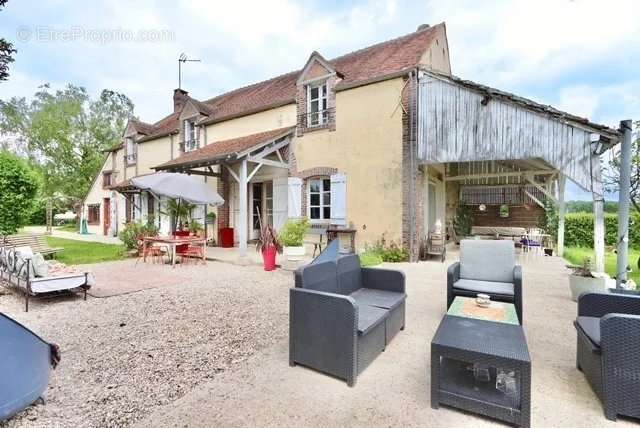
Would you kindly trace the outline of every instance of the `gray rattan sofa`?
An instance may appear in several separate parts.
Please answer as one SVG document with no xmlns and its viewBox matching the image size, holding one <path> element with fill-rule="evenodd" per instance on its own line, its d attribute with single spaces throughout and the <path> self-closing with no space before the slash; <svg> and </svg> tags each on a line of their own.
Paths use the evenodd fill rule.
<svg viewBox="0 0 640 428">
<path fill-rule="evenodd" d="M 577 368 L 583 372 L 592 388 L 603 404 L 605 417 L 614 421 L 618 415 L 640 418 L 640 334 L 640 296 L 608 293 L 583 293 L 578 300 L 578 315 L 574 324 L 577 331 Z"/>
<path fill-rule="evenodd" d="M 447 278 L 447 309 L 451 304 L 456 296 L 474 297 L 479 293 L 489 294 L 492 300 L 514 303 L 520 324 L 523 324 L 522 303 L 522 271 L 520 266 L 516 264 L 515 246 L 512 241 L 504 240 L 461 240 L 460 245 L 460 261 L 449 266 Z"/>
<path fill-rule="evenodd" d="M 299 364 L 346 380 L 349 386 L 353 386 L 357 377 L 386 347 L 390 341 L 405 325 L 405 278 L 402 272 L 392 270 L 361 268 L 358 255 L 340 256 L 336 262 L 332 261 L 311 264 L 298 269 L 295 274 L 295 288 L 290 289 L 290 366 Z"/>
</svg>

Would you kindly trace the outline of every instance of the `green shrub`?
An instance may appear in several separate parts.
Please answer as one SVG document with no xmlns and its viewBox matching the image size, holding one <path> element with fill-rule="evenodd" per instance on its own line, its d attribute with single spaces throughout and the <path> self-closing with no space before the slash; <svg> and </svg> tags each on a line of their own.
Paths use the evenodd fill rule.
<svg viewBox="0 0 640 428">
<path fill-rule="evenodd" d="M 409 251 L 405 249 L 400 245 L 392 241 L 388 242 L 384 235 L 377 241 L 374 244 L 371 248 L 367 248 L 367 252 L 371 252 L 376 254 L 385 262 L 403 262 L 409 260 Z"/>
<path fill-rule="evenodd" d="M 570 247 L 580 247 L 593 248 L 593 238 L 594 218 L 593 214 L 585 213 L 572 213 L 565 216 L 565 246 Z M 617 236 L 618 218 L 616 214 L 605 214 L 605 241 L 606 245 L 614 246 L 617 245 Z M 640 248 L 640 214 L 634 213 L 631 217 L 629 232 L 629 246 L 632 248 Z"/>
<path fill-rule="evenodd" d="M 138 246 L 138 237 L 143 236 L 156 236 L 159 230 L 158 227 L 151 222 L 130 222 L 125 225 L 124 229 L 120 232 L 118 236 L 125 246 L 127 250 L 136 249 Z"/>
<path fill-rule="evenodd" d="M 456 211 L 456 215 L 453 221 L 453 226 L 457 236 L 459 237 L 470 236 L 473 224 L 473 219 L 472 210 L 470 206 L 466 205 L 459 205 Z"/>
<path fill-rule="evenodd" d="M 18 157 L 6 151 L 0 151 L 0 235 L 16 233 L 19 228 L 27 224 L 30 220 L 34 207 L 35 198 L 38 192 L 40 185 L 40 181 L 39 177 L 36 173 L 28 164 Z"/>
<path fill-rule="evenodd" d="M 307 234 L 309 227 L 309 220 L 305 218 L 300 220 L 288 220 L 282 229 L 279 234 L 279 239 L 284 246 L 288 246 L 295 247 L 303 245 L 305 235 Z"/>
<path fill-rule="evenodd" d="M 375 266 L 381 264 L 383 261 L 380 255 L 372 251 L 365 251 L 359 255 L 361 267 L 366 267 Z"/>
</svg>

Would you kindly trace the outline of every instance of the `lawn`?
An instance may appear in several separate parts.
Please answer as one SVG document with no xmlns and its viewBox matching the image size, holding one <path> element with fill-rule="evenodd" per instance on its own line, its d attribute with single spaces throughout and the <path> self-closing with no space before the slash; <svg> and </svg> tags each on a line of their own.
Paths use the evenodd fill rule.
<svg viewBox="0 0 640 428">
<path fill-rule="evenodd" d="M 570 247 L 564 249 L 564 258 L 570 263 L 574 265 L 580 265 L 585 257 L 590 257 L 593 263 L 594 257 L 594 253 L 593 249 L 588 248 Z M 629 277 L 634 280 L 636 284 L 640 284 L 640 270 L 638 266 L 638 259 L 640 256 L 640 250 L 629 250 L 629 263 L 632 269 Z M 605 258 L 605 270 L 612 278 L 616 273 L 616 254 L 612 252 L 607 252 Z"/>
<path fill-rule="evenodd" d="M 78 232 L 78 228 L 76 224 L 74 223 L 70 223 L 72 224 L 67 224 L 60 226 L 54 228 L 57 230 L 71 232 Z"/>
<path fill-rule="evenodd" d="M 122 259 L 126 257 L 125 247 L 122 245 L 116 245 L 99 243 L 65 239 L 48 236 L 47 241 L 50 247 L 61 247 L 65 250 L 56 254 L 56 259 L 63 263 L 71 265 L 97 263 L 107 261 Z"/>
</svg>

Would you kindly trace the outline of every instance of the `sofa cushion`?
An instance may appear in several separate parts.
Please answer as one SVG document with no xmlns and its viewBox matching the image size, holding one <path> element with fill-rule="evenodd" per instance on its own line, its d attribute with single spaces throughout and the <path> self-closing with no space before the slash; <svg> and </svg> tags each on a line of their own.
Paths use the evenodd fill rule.
<svg viewBox="0 0 640 428">
<path fill-rule="evenodd" d="M 366 305 L 362 305 L 358 304 L 358 334 L 365 334 L 387 318 L 388 310 L 376 307 Z"/>
<path fill-rule="evenodd" d="M 600 346 L 601 335 L 600 334 L 600 318 L 597 317 L 579 316 L 577 318 L 577 324 L 586 335 L 595 345 Z"/>
<path fill-rule="evenodd" d="M 357 305 L 366 305 L 386 309 L 393 309 L 402 303 L 407 298 L 405 293 L 366 288 L 361 288 L 350 294 L 350 296 L 355 300 Z"/>
<path fill-rule="evenodd" d="M 360 260 L 357 255 L 347 255 L 338 258 L 337 265 L 338 289 L 340 294 L 349 295 L 360 288 L 362 283 Z"/>
<path fill-rule="evenodd" d="M 513 283 L 488 281 L 484 281 L 465 279 L 460 279 L 453 284 L 454 288 L 480 293 L 497 294 L 514 296 L 514 288 Z"/>
<path fill-rule="evenodd" d="M 296 271 L 296 286 L 302 288 L 318 291 L 339 294 L 336 272 L 336 264 L 330 260 L 326 262 L 310 264 L 303 267 Z"/>
<path fill-rule="evenodd" d="M 513 282 L 513 272 L 516 264 L 515 247 L 513 241 L 503 240 L 462 240 L 460 246 L 460 278 L 484 281 L 490 281 L 508 283 Z"/>
</svg>

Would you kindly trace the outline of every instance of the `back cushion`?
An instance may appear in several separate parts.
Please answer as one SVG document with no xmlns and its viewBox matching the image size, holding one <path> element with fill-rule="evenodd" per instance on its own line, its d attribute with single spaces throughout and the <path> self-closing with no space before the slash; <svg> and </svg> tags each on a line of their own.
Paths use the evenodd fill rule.
<svg viewBox="0 0 640 428">
<path fill-rule="evenodd" d="M 516 263 L 515 256 L 515 247 L 513 241 L 503 240 L 462 240 L 460 244 L 460 278 L 465 279 L 471 279 L 487 281 L 504 282 L 513 283 L 513 271 Z"/>
<path fill-rule="evenodd" d="M 317 263 L 308 265 L 301 268 L 296 271 L 296 287 L 325 292 L 335 293 L 339 292 L 337 283 L 336 270 L 336 264 L 332 261 L 326 261 L 328 262 Z"/>
<path fill-rule="evenodd" d="M 338 257 L 337 265 L 338 285 L 340 295 L 341 294 L 348 295 L 360 288 L 362 283 L 361 276 L 360 258 L 356 255 L 349 255 L 347 256 Z"/>
</svg>

